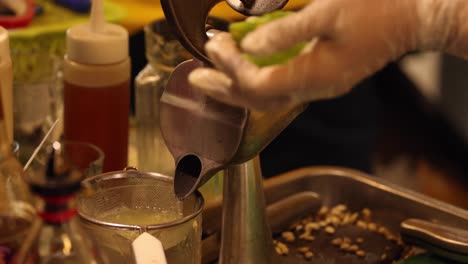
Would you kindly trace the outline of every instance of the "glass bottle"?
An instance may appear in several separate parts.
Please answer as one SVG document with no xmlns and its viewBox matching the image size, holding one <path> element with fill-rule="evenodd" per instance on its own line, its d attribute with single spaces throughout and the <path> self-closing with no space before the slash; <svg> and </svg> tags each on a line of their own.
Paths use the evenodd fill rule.
<svg viewBox="0 0 468 264">
<path fill-rule="evenodd" d="M 78 263 L 103 263 L 103 260 L 95 249 L 94 242 L 88 234 L 83 230 L 78 218 L 75 201 L 75 194 L 79 191 L 83 177 L 83 173 L 74 167 L 61 153 L 61 143 L 55 142 L 52 147 L 50 157 L 47 163 L 44 165 L 42 170 L 36 170 L 28 172 L 26 178 L 30 186 L 31 191 L 40 197 L 42 202 L 38 213 L 43 223 L 38 235 L 36 249 L 40 264 L 48 264 L 61 263 L 65 264 Z"/>
<path fill-rule="evenodd" d="M 35 219 L 35 212 L 32 202 L 32 197 L 22 177 L 23 169 L 15 154 L 12 147 L 13 116 L 11 78 L 11 62 L 9 58 L 8 35 L 6 29 L 0 28 L 0 66 L 1 83 L 0 96 L 0 263 L 15 263 L 22 243 L 28 235 L 30 229 Z M 33 263 L 33 258 L 31 256 L 24 260 L 27 263 Z"/>
<path fill-rule="evenodd" d="M 144 30 L 145 34 L 146 57 L 149 63 L 145 67 L 137 76 L 135 80 L 135 94 L 136 106 L 135 110 L 137 125 L 137 132 L 138 166 L 139 170 L 153 172 L 158 172 L 167 175 L 173 175 L 175 166 L 173 158 L 166 146 L 160 130 L 159 115 L 159 102 L 169 77 L 175 67 L 180 63 L 193 57 L 181 45 L 165 20 L 157 20 L 146 26 Z"/>
</svg>

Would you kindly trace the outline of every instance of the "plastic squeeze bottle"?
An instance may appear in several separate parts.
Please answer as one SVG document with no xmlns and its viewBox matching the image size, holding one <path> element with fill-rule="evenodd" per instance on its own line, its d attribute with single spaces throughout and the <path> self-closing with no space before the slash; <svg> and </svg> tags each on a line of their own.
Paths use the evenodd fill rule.
<svg viewBox="0 0 468 264">
<path fill-rule="evenodd" d="M 130 61 L 128 53 L 128 33 L 123 27 L 105 22 L 103 4 L 103 0 L 92 0 L 91 22 L 75 26 L 67 30 L 67 51 L 64 61 L 64 136 L 65 140 L 81 141 L 95 144 L 102 149 L 105 155 L 103 168 L 103 172 L 121 170 L 127 165 L 128 153 L 128 141 L 130 94 Z"/>
</svg>

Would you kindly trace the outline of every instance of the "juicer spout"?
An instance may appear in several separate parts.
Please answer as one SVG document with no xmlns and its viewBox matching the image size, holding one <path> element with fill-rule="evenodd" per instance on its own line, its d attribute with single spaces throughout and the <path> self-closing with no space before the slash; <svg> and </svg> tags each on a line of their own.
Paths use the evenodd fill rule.
<svg viewBox="0 0 468 264">
<path fill-rule="evenodd" d="M 187 77 L 191 71 L 205 64 L 193 58 L 178 65 L 169 78 L 165 89 L 161 97 L 160 106 L 160 122 L 161 132 L 168 148 L 175 160 L 176 168 L 174 183 L 175 191 L 179 198 L 186 197 L 218 171 L 223 169 L 233 158 L 240 144 L 247 119 L 248 113 L 245 109 L 224 104 L 207 96 L 190 85 Z"/>
<path fill-rule="evenodd" d="M 188 154 L 180 158 L 179 162 L 177 162 L 176 167 L 174 178 L 174 191 L 176 195 L 179 199 L 183 199 L 189 196 L 205 183 L 220 170 L 223 168 L 217 164 L 211 164 L 215 167 L 209 165 L 213 162 L 206 160 L 202 161 L 202 158 L 192 154 Z M 203 167 L 212 169 L 202 171 Z"/>
</svg>

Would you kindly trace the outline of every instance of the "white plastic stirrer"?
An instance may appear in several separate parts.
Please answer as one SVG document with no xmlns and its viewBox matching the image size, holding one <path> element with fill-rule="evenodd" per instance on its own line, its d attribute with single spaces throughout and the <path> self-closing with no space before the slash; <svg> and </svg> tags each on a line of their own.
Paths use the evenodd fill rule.
<svg viewBox="0 0 468 264">
<path fill-rule="evenodd" d="M 132 247 L 136 263 L 137 264 L 167 264 L 166 258 L 165 256 L 164 249 L 161 242 L 157 238 L 146 232 L 145 232 L 138 236 L 132 243 Z"/>
<path fill-rule="evenodd" d="M 51 127 L 40 143 L 36 148 L 23 168 L 23 171 L 26 171 L 40 150 L 47 140 L 50 135 L 51 134 L 58 123 L 60 119 L 57 119 L 52 125 Z"/>
</svg>

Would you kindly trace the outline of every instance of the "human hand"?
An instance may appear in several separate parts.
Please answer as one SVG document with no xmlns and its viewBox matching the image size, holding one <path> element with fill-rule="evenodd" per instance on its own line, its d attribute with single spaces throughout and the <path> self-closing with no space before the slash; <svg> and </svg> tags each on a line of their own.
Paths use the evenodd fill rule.
<svg viewBox="0 0 468 264">
<path fill-rule="evenodd" d="M 216 69 L 204 68 L 195 70 L 188 76 L 191 83 L 209 95 L 227 103 L 258 110 L 266 110 L 290 104 L 298 104 L 315 100 L 336 97 L 346 93 L 356 84 L 381 68 L 389 62 L 397 59 L 407 52 L 413 50 L 444 49 L 458 55 L 460 48 L 453 36 L 460 23 L 458 21 L 461 8 L 468 5 L 461 0 L 314 0 L 301 11 L 266 24 L 251 32 L 243 39 L 239 48 L 228 33 L 218 33 L 206 45 L 206 51 Z M 242 52 L 257 55 L 268 55 L 303 41 L 310 41 L 310 46 L 308 50 L 286 64 L 259 68 L 244 58 Z"/>
</svg>

